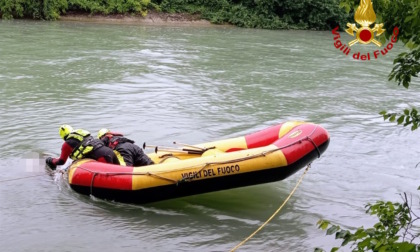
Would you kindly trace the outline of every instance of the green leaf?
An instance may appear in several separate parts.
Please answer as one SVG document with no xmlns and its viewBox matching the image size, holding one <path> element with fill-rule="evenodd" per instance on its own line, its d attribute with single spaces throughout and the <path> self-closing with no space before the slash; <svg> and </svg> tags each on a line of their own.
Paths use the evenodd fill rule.
<svg viewBox="0 0 420 252">
<path fill-rule="evenodd" d="M 413 16 L 407 16 L 404 21 L 405 22 L 409 22 L 415 17 Z"/>
<path fill-rule="evenodd" d="M 343 239 L 347 236 L 351 234 L 350 233 L 348 230 L 343 230 L 336 232 L 336 234 L 335 238 L 338 239 Z"/>
<path fill-rule="evenodd" d="M 351 8 L 349 3 L 345 2 L 343 2 L 341 1 L 339 5 L 340 8 L 344 9 L 346 13 L 349 13 Z"/>
<path fill-rule="evenodd" d="M 404 121 L 405 117 L 406 116 L 402 115 L 398 118 L 397 123 L 398 125 L 402 124 Z"/>
<path fill-rule="evenodd" d="M 410 243 L 406 242 L 403 242 L 398 244 L 398 252 L 408 252 L 412 251 L 414 252 L 416 248 L 415 244 Z"/>
<path fill-rule="evenodd" d="M 368 248 L 371 242 L 371 240 L 372 239 L 368 238 L 364 240 L 363 241 L 358 243 L 358 247 L 361 248 L 366 248 L 364 247 Z"/>
<path fill-rule="evenodd" d="M 396 117 L 396 114 L 393 114 L 389 119 L 390 122 L 394 122 Z"/>
<path fill-rule="evenodd" d="M 349 236 L 347 236 L 342 243 L 341 246 L 345 246 L 351 241 L 351 237 Z"/>
<path fill-rule="evenodd" d="M 363 228 L 359 228 L 354 234 L 355 238 L 357 239 L 361 239 L 367 236 L 367 235 L 364 229 Z"/>
<path fill-rule="evenodd" d="M 410 114 L 410 110 L 409 109 L 405 109 L 404 112 L 405 115 L 409 115 Z"/>
<path fill-rule="evenodd" d="M 387 245 L 383 246 L 377 251 L 380 252 L 387 252 L 387 249 L 390 247 Z"/>
<path fill-rule="evenodd" d="M 332 225 L 334 226 L 332 226 L 328 229 L 326 233 L 328 234 L 326 235 L 330 235 L 338 231 L 339 229 L 340 231 L 340 227 L 338 226 Z"/>
<path fill-rule="evenodd" d="M 377 249 L 381 247 L 383 243 L 381 242 L 377 242 L 374 248 L 374 250 L 379 250 Z"/>
<path fill-rule="evenodd" d="M 368 235 L 373 236 L 378 229 L 379 229 L 379 230 L 383 228 L 383 227 L 382 223 L 378 222 L 380 223 L 376 223 L 374 226 L 374 228 L 369 228 L 364 231 L 368 234 Z"/>
<path fill-rule="evenodd" d="M 319 220 L 317 224 L 318 224 L 318 228 L 323 230 L 327 229 L 330 223 L 329 221 L 325 220 Z"/>
<path fill-rule="evenodd" d="M 409 86 L 409 80 L 405 79 L 403 81 L 403 86 L 406 88 L 410 87 Z"/>
</svg>

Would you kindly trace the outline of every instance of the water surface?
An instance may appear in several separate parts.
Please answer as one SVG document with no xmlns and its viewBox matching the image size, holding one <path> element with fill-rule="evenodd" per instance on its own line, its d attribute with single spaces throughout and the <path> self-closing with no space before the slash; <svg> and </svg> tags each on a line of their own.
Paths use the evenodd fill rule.
<svg viewBox="0 0 420 252">
<path fill-rule="evenodd" d="M 364 204 L 378 200 L 399 200 L 398 192 L 416 193 L 420 171 L 414 168 L 419 161 L 419 133 L 383 121 L 378 112 L 384 109 L 399 111 L 410 106 L 420 106 L 418 79 L 408 91 L 387 80 L 395 55 L 405 49 L 398 45 L 385 57 L 369 62 L 356 61 L 334 49 L 332 32 L 250 30 L 231 27 L 165 27 L 57 22 L 0 21 L 0 131 L 3 141 L 0 150 L 0 247 L 7 251 L 228 251 L 259 227 L 280 205 L 295 185 L 303 170 L 284 181 L 137 206 L 105 201 L 77 194 L 71 190 L 59 174 L 50 174 L 42 167 L 35 170 L 31 155 L 42 153 L 59 154 L 61 143 L 57 126 L 66 123 L 95 132 L 104 127 L 123 132 L 138 143 L 169 145 L 176 141 L 192 144 L 239 136 L 288 120 L 305 120 L 320 124 L 331 133 L 330 146 L 321 158 L 315 161 L 296 193 L 281 212 L 257 235 L 241 247 L 239 251 L 311 251 L 318 246 L 328 248 L 339 244 L 315 226 L 322 217 L 347 228 L 372 225 L 376 219 L 364 214 Z M 356 47 L 352 50 L 374 51 L 375 47 Z"/>
</svg>

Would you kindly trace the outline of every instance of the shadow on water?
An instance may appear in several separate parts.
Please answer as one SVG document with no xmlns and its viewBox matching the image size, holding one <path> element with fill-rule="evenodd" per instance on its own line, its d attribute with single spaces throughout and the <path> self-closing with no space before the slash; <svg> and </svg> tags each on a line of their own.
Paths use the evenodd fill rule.
<svg viewBox="0 0 420 252">
<path fill-rule="evenodd" d="M 54 181 L 65 196 L 81 202 L 113 212 L 118 213 L 122 209 L 124 209 L 123 213 L 137 213 L 162 215 L 175 216 L 193 216 L 196 214 L 222 212 L 231 212 L 241 216 L 247 216 L 257 212 L 261 213 L 268 206 L 274 206 L 276 202 L 286 198 L 288 195 L 288 185 L 281 181 L 273 183 L 245 187 L 215 192 L 202 194 L 156 202 L 140 205 L 123 203 L 99 199 L 92 195 L 88 196 L 79 194 L 73 191 L 68 184 L 66 176 L 54 171 L 53 175 Z M 271 197 L 276 195 L 276 198 Z"/>
<path fill-rule="evenodd" d="M 102 200 L 92 196 L 81 195 L 74 192 L 63 179 L 58 179 L 57 183 L 61 189 L 63 200 L 58 202 L 62 211 L 77 212 L 82 215 L 98 219 L 116 228 L 121 228 L 130 233 L 141 232 L 144 236 L 143 230 L 148 230 L 148 236 L 156 238 L 162 235 L 167 239 L 171 237 L 176 237 L 184 239 L 196 233 L 198 240 L 191 241 L 191 246 L 208 248 L 210 242 L 202 237 L 211 237 L 211 244 L 227 248 L 233 247 L 237 241 L 243 239 L 254 231 L 272 215 L 288 196 L 293 185 L 292 183 L 279 182 L 247 187 L 180 198 L 141 205 L 136 205 Z M 296 199 L 292 198 L 266 229 L 270 232 L 280 233 L 284 231 L 288 233 L 293 232 L 298 238 L 305 231 L 299 228 L 299 220 L 291 219 L 298 211 L 295 205 Z M 69 201 L 73 201 L 73 207 L 69 208 Z M 280 237 L 277 233 L 269 236 Z M 289 229 L 283 229 L 288 226 L 293 227 Z"/>
</svg>

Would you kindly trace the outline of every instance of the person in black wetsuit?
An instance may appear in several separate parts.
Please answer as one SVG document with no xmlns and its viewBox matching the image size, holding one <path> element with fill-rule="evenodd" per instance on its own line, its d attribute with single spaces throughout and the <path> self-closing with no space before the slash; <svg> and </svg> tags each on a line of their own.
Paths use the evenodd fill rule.
<svg viewBox="0 0 420 252">
<path fill-rule="evenodd" d="M 105 146 L 107 146 L 114 150 L 118 159 L 119 159 L 120 165 L 131 166 L 142 166 L 154 164 L 154 163 L 143 151 L 140 147 L 136 145 L 134 141 L 125 137 L 122 133 L 112 132 L 109 130 L 104 128 L 99 130 L 97 138 L 103 142 Z"/>
<path fill-rule="evenodd" d="M 89 158 L 94 159 L 100 162 L 106 163 L 119 164 L 119 162 L 114 152 L 101 141 L 92 137 L 88 131 L 81 129 L 74 130 L 70 125 L 62 125 L 59 129 L 60 136 L 64 141 L 61 149 L 61 153 L 60 157 L 56 158 L 48 157 L 46 160 L 46 164 L 52 169 L 56 169 L 56 166 L 65 164 L 68 158 L 69 157 L 74 160 L 85 158 Z"/>
</svg>

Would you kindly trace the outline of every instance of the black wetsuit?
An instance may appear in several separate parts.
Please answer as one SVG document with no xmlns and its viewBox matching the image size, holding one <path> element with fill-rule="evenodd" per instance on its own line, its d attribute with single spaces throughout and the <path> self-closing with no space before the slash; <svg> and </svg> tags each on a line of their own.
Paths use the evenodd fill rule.
<svg viewBox="0 0 420 252">
<path fill-rule="evenodd" d="M 127 166 L 142 166 L 149 165 L 154 163 L 143 151 L 140 147 L 136 145 L 133 141 L 122 136 L 114 136 L 110 137 L 105 137 L 101 138 L 102 142 L 107 146 L 119 152 L 123 158 Z"/>
</svg>

